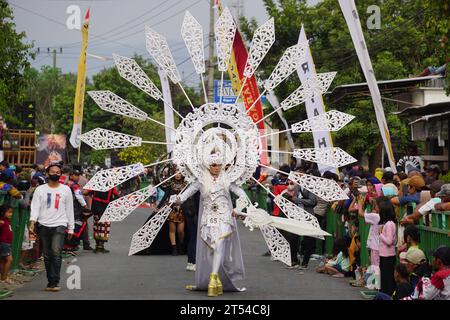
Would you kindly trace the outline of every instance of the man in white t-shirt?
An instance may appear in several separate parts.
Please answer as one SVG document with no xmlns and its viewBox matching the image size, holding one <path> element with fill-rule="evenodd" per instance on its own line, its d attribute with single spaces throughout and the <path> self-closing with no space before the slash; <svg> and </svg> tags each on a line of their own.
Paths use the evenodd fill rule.
<svg viewBox="0 0 450 320">
<path fill-rule="evenodd" d="M 48 183 L 37 187 L 34 193 L 31 205 L 31 213 L 29 229 L 31 233 L 35 233 L 35 222 L 39 223 L 38 231 L 39 237 L 42 242 L 44 259 L 48 282 L 47 286 L 45 290 L 55 292 L 60 290 L 59 284 L 61 264 L 62 260 L 61 253 L 64 243 L 66 229 L 68 229 L 68 239 L 70 240 L 72 236 L 74 228 L 74 221 L 73 198 L 72 193 L 69 187 L 60 183 L 59 180 L 61 176 L 61 164 L 50 164 L 46 170 L 49 179 Z"/>
</svg>

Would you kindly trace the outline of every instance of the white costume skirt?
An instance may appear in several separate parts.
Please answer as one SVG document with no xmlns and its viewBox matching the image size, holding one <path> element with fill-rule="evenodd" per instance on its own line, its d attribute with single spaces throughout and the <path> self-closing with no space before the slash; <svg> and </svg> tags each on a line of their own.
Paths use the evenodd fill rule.
<svg viewBox="0 0 450 320">
<path fill-rule="evenodd" d="M 218 226 L 213 226 L 203 225 L 201 228 L 201 238 L 205 241 L 207 245 L 213 249 L 216 249 L 216 245 L 219 240 L 223 240 L 231 235 L 233 231 L 233 227 L 230 224 L 222 222 L 217 225 Z"/>
</svg>

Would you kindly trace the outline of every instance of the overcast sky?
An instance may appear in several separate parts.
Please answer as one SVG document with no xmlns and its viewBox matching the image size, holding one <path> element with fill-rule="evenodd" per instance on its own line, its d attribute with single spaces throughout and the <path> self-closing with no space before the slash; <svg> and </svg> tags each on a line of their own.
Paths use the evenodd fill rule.
<svg viewBox="0 0 450 320">
<path fill-rule="evenodd" d="M 173 55 L 177 63 L 183 62 L 188 56 L 180 34 L 181 25 L 185 10 L 189 10 L 203 26 L 205 36 L 209 30 L 209 0 L 86 0 L 82 1 L 54 0 L 12 0 L 8 2 L 13 7 L 17 31 L 25 31 L 29 42 L 34 41 L 36 47 L 40 47 L 45 53 L 38 54 L 32 65 L 37 68 L 52 64 L 52 55 L 46 53 L 48 47 L 58 47 L 57 65 L 64 72 L 76 72 L 80 46 L 81 34 L 79 30 L 71 30 L 65 25 L 71 14 L 66 13 L 68 6 L 77 5 L 81 10 L 83 18 L 87 8 L 91 7 L 91 13 L 88 52 L 96 55 L 110 57 L 113 52 L 130 57 L 134 52 L 150 57 L 145 49 L 144 26 L 147 24 L 166 37 L 172 49 Z M 261 23 L 268 19 L 261 0 L 242 0 L 244 14 L 249 17 L 254 17 Z M 105 66 L 113 65 L 111 60 L 104 61 L 89 57 L 87 71 L 89 78 Z M 188 60 L 179 67 L 186 80 L 197 83 L 192 63 Z M 224 5 L 232 6 L 237 0 L 222 1 Z M 62 47 L 63 53 L 59 54 L 59 47 Z"/>
<path fill-rule="evenodd" d="M 17 31 L 25 31 L 29 42 L 34 41 L 36 47 L 40 47 L 44 53 L 38 54 L 32 65 L 36 68 L 52 64 L 52 55 L 46 53 L 48 47 L 58 47 L 57 65 L 64 72 L 76 72 L 80 46 L 81 34 L 79 30 L 71 30 L 65 25 L 71 14 L 65 13 L 70 5 L 77 5 L 81 10 L 83 19 L 87 8 L 91 8 L 90 28 L 88 49 L 89 53 L 110 58 L 112 53 L 116 53 L 126 56 L 131 56 L 134 52 L 150 57 L 145 49 L 144 26 L 147 24 L 166 37 L 170 45 L 176 62 L 180 63 L 186 60 L 188 53 L 182 41 L 180 33 L 181 25 L 185 10 L 189 10 L 203 26 L 205 36 L 209 31 L 209 0 L 61 0 L 9 0 L 10 5 L 13 8 Z M 242 11 L 245 16 L 256 18 L 258 22 L 262 23 L 268 19 L 262 0 L 240 0 L 243 6 Z M 104 67 L 112 65 L 112 60 L 104 61 L 89 57 L 88 62 L 87 73 L 89 78 Z M 178 67 L 182 75 L 186 81 L 197 83 L 196 77 L 193 66 L 189 60 Z M 237 0 L 222 0 L 223 6 L 229 6 L 235 16 Z M 58 54 L 61 46 L 63 53 Z"/>
</svg>

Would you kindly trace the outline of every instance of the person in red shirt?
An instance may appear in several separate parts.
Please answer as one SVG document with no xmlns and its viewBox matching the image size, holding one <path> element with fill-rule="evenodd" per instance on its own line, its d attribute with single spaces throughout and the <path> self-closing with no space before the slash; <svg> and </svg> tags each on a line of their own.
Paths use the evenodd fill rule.
<svg viewBox="0 0 450 320">
<path fill-rule="evenodd" d="M 3 205 L 0 209 L 0 256 L 1 260 L 0 264 L 1 268 L 1 283 L 12 284 L 12 281 L 8 277 L 8 273 L 12 264 L 12 252 L 11 248 L 13 239 L 13 235 L 11 226 L 10 221 L 13 214 L 13 210 L 11 206 L 7 205 Z"/>
<path fill-rule="evenodd" d="M 109 240 L 109 236 L 111 223 L 109 222 L 105 222 L 101 223 L 99 222 L 109 203 L 114 200 L 114 197 L 118 197 L 119 193 L 116 188 L 114 188 L 106 192 L 101 192 L 95 191 L 91 192 L 93 197 L 92 202 L 91 211 L 93 215 L 94 223 L 93 229 L 94 233 L 94 238 L 96 242 L 96 247 L 93 252 L 96 253 L 109 253 L 109 250 L 104 249 L 104 244 Z"/>
<path fill-rule="evenodd" d="M 280 171 L 287 173 L 285 174 L 278 173 L 279 177 L 272 180 L 273 188 L 273 194 L 276 196 L 280 194 L 285 190 L 288 188 L 288 176 L 290 172 L 290 168 L 289 166 L 285 164 L 280 167 Z M 280 216 L 280 210 L 278 206 L 274 204 L 274 208 L 272 214 L 274 216 Z"/>
</svg>

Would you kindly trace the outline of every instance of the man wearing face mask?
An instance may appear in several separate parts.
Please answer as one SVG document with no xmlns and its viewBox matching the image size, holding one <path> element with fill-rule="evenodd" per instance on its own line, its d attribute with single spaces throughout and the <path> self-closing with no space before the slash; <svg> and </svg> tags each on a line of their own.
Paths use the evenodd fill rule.
<svg viewBox="0 0 450 320">
<path fill-rule="evenodd" d="M 40 185 L 35 190 L 31 204 L 31 213 L 29 229 L 31 234 L 35 234 L 35 225 L 38 221 L 39 226 L 37 231 L 42 242 L 44 260 L 48 282 L 46 291 L 56 292 L 60 290 L 59 284 L 61 264 L 62 260 L 61 253 L 64 243 L 66 228 L 68 229 L 68 240 L 72 238 L 74 227 L 74 219 L 73 198 L 71 190 L 67 185 L 63 185 L 59 181 L 62 169 L 59 163 L 51 163 L 46 170 L 49 179 L 47 184 Z"/>
</svg>

